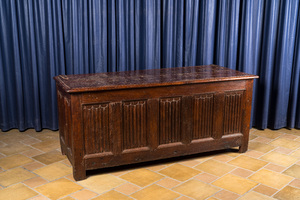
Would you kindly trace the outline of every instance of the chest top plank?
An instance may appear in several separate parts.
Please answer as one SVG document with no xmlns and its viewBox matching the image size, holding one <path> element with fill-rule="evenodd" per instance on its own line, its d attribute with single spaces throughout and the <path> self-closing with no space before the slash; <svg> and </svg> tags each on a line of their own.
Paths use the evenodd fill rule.
<svg viewBox="0 0 300 200">
<path fill-rule="evenodd" d="M 115 72 L 89 74 L 71 75 L 59 75 L 54 78 L 62 87 L 68 93 L 108 90 L 113 90 L 135 88 L 156 87 L 172 85 L 180 85 L 210 82 L 250 79 L 259 78 L 257 76 L 226 68 L 215 65 L 206 65 L 202 66 L 184 67 L 158 69 Z"/>
</svg>

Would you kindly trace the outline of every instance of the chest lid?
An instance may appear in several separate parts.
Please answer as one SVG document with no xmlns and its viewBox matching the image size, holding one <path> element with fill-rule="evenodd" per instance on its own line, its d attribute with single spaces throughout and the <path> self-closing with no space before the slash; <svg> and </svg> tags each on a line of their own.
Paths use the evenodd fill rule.
<svg viewBox="0 0 300 200">
<path fill-rule="evenodd" d="M 172 68 L 141 70 L 131 71 L 113 72 L 89 74 L 69 75 L 61 75 L 54 77 L 56 83 L 62 87 L 62 89 L 69 93 L 84 92 L 107 90 L 114 90 L 134 88 L 155 87 L 174 85 L 180 85 L 222 81 L 251 79 L 258 78 L 258 76 L 249 74 L 242 72 L 215 65 L 205 65 L 201 66 L 183 67 Z"/>
</svg>

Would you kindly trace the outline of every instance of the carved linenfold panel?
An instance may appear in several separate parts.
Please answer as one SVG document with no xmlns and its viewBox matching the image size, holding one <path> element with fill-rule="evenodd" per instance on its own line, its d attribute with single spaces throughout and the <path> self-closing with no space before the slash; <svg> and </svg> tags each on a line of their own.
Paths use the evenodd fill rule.
<svg viewBox="0 0 300 200">
<path fill-rule="evenodd" d="M 83 108 L 83 126 L 85 141 L 85 150 L 86 154 L 92 154 L 97 153 L 108 152 L 112 151 L 111 138 L 109 132 L 109 104 L 107 103 L 103 104 L 84 105 Z"/>
<path fill-rule="evenodd" d="M 202 138 L 211 137 L 213 125 L 213 103 L 214 105 L 213 98 L 213 94 L 202 94 L 204 95 L 200 95 L 194 96 L 193 101 L 193 122 L 194 126 L 193 135 L 193 139 L 198 139 Z"/>
<path fill-rule="evenodd" d="M 123 146 L 123 150 L 128 149 L 134 148 L 143 147 L 147 146 L 147 131 L 146 110 L 147 106 L 146 105 L 146 101 L 142 100 L 143 101 L 133 101 L 123 102 Z"/>
<path fill-rule="evenodd" d="M 241 132 L 242 112 L 242 102 L 243 92 L 245 91 L 233 91 L 231 92 L 227 92 L 225 93 L 224 106 L 224 134 L 240 133 Z"/>
<path fill-rule="evenodd" d="M 160 99 L 159 106 L 159 144 L 165 144 L 177 142 L 181 141 L 181 99 L 180 97 L 177 97 L 173 98 L 164 98 Z"/>
</svg>

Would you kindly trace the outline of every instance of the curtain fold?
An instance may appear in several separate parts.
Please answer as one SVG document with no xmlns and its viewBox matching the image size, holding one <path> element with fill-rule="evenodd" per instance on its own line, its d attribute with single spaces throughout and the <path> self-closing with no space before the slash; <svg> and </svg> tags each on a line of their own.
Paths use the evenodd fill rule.
<svg viewBox="0 0 300 200">
<path fill-rule="evenodd" d="M 0 77 L 1 81 L 0 90 L 0 105 L 1 109 L 0 128 L 5 131 L 15 127 L 21 130 L 33 127 L 37 130 L 44 128 L 57 129 L 58 125 L 57 108 L 55 89 L 55 84 L 51 78 L 58 74 L 63 74 L 65 69 L 64 54 L 62 42 L 63 35 L 60 25 L 62 19 L 61 15 L 59 2 L 45 1 L 19 0 L 17 1 L 0 1 L 0 14 L 1 18 L 0 23 L 0 47 L 1 51 L 0 70 Z"/>
<path fill-rule="evenodd" d="M 251 0 L 247 1 L 235 0 L 177 0 L 90 0 L 86 1 L 74 0 L 5 0 L 0 3 L 0 129 L 4 131 L 14 128 L 21 130 L 32 128 L 39 130 L 46 128 L 54 130 L 58 129 L 57 106 L 54 76 L 61 74 L 75 74 L 176 67 L 203 65 L 212 63 L 261 76 L 254 83 L 252 115 L 251 122 L 252 126 L 263 129 L 268 128 L 278 129 L 283 127 L 300 128 L 300 23 L 299 0 Z"/>
</svg>

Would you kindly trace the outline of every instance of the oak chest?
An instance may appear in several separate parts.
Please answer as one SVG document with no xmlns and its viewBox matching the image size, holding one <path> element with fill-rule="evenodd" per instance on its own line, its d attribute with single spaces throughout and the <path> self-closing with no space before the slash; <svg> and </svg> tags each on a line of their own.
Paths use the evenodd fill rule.
<svg viewBox="0 0 300 200">
<path fill-rule="evenodd" d="M 59 128 L 62 153 L 68 157 L 73 167 L 73 173 L 75 180 L 81 180 L 86 178 L 86 170 L 96 169 L 160 159 L 234 147 L 238 146 L 240 152 L 245 152 L 248 146 L 249 128 L 251 109 L 253 80 L 256 76 L 225 68 L 215 65 L 162 69 L 78 75 L 60 75 L 55 77 L 56 82 L 59 114 Z"/>
</svg>

